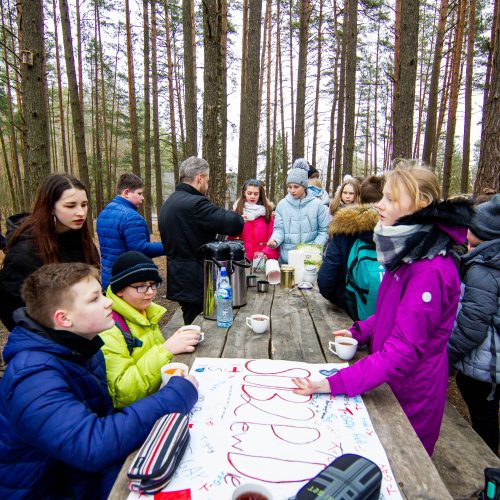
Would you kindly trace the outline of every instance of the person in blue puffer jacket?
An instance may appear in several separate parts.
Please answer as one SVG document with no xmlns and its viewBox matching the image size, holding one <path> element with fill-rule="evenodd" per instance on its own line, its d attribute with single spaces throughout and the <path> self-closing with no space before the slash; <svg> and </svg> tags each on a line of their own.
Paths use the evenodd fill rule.
<svg viewBox="0 0 500 500">
<path fill-rule="evenodd" d="M 329 216 L 323 205 L 313 192 L 308 190 L 308 175 L 309 165 L 305 159 L 300 158 L 295 161 L 287 177 L 288 193 L 286 197 L 277 204 L 273 233 L 267 244 L 271 248 L 280 247 L 280 260 L 284 263 L 288 263 L 288 251 L 294 249 L 298 243 L 312 243 L 324 246 L 328 239 Z"/>
<path fill-rule="evenodd" d="M 110 299 L 103 296 L 96 268 L 84 263 L 46 264 L 29 276 L 23 284 L 23 298 L 27 306 L 15 311 L 16 326 L 11 332 L 3 354 L 8 365 L 0 385 L 0 498 L 16 499 L 53 498 L 94 499 L 107 498 L 122 465 L 128 455 L 143 443 L 159 417 L 172 412 L 187 414 L 198 400 L 197 382 L 194 377 L 173 377 L 163 389 L 115 413 L 107 388 L 104 357 L 101 349 L 103 342 L 97 333 L 114 325 Z"/>
<path fill-rule="evenodd" d="M 107 289 L 111 274 L 111 269 L 114 262 L 119 256 L 127 251 L 139 251 L 151 258 L 164 255 L 165 251 L 161 242 L 151 242 L 149 229 L 145 220 L 138 212 L 138 208 L 144 200 L 142 179 L 133 173 L 126 173 L 121 175 L 117 183 L 117 196 L 102 210 L 97 219 L 96 227 L 99 241 L 101 256 L 101 277 L 103 290 Z"/>
</svg>

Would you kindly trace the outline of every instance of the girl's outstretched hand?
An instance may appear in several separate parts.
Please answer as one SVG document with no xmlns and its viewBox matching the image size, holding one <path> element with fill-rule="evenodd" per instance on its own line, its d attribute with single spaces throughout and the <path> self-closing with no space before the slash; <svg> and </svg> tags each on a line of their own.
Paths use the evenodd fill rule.
<svg viewBox="0 0 500 500">
<path fill-rule="evenodd" d="M 348 330 L 347 329 L 343 329 L 341 330 L 333 331 L 332 334 L 334 337 L 341 336 L 348 337 L 352 337 L 352 333 Z"/>
<path fill-rule="evenodd" d="M 297 389 L 292 390 L 295 394 L 304 395 L 310 395 L 316 393 L 330 393 L 330 386 L 327 379 L 324 379 L 320 381 L 312 381 L 308 378 L 295 378 L 291 381 L 296 385 Z"/>
</svg>

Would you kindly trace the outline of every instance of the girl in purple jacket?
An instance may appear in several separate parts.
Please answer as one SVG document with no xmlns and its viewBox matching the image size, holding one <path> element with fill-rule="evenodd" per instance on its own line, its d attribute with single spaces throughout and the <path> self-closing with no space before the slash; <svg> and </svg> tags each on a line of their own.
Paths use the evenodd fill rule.
<svg viewBox="0 0 500 500">
<path fill-rule="evenodd" d="M 354 364 L 323 380 L 295 379 L 295 393 L 305 395 L 316 393 L 346 394 L 351 397 L 368 391 L 384 383 L 390 386 L 427 451 L 431 455 L 438 437 L 446 399 L 448 378 L 447 342 L 453 326 L 460 294 L 460 279 L 449 249 L 454 245 L 464 243 L 472 211 L 470 204 L 464 200 L 440 202 L 440 191 L 437 177 L 428 169 L 408 160 L 400 160 L 396 168 L 388 174 L 382 200 L 376 205 L 380 219 L 373 232 L 378 259 L 387 269 L 379 290 L 375 314 L 364 321 L 357 322 L 348 330 L 335 331 L 332 335 L 354 337 L 360 345 L 368 343 L 370 354 Z"/>
</svg>

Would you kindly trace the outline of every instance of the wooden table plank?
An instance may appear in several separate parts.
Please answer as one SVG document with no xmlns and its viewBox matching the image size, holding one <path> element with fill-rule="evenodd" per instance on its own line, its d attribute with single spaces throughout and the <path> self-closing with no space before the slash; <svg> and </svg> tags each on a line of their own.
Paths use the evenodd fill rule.
<svg viewBox="0 0 500 500">
<path fill-rule="evenodd" d="M 246 324 L 246 318 L 254 314 L 262 314 L 271 317 L 271 309 L 274 297 L 274 286 L 270 286 L 268 293 L 255 293 L 255 287 L 247 296 L 247 304 L 239 309 L 238 315 L 234 319 L 233 324 L 228 334 L 228 338 L 223 351 L 222 357 L 227 358 L 242 358 L 265 359 L 269 358 L 271 332 L 271 328 L 261 334 L 254 333 Z"/>
<path fill-rule="evenodd" d="M 479 493 L 484 487 L 484 469 L 488 467 L 500 468 L 500 459 L 491 451 L 480 437 L 460 415 L 449 400 L 445 408 L 445 415 L 440 432 L 440 437 L 435 448 L 432 459 L 443 480 L 456 499 L 477 499 Z"/>
<path fill-rule="evenodd" d="M 317 337 L 313 322 L 307 311 L 307 304 L 299 290 L 295 289 L 290 290 L 276 287 L 271 315 L 271 359 L 292 360 L 313 363 L 324 363 L 325 359 L 322 349 Z"/>
</svg>

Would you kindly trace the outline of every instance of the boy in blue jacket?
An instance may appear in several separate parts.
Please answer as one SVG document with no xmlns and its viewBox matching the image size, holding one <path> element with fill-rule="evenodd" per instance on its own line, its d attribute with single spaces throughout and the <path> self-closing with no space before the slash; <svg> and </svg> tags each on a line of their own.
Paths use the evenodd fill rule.
<svg viewBox="0 0 500 500">
<path fill-rule="evenodd" d="M 127 251 L 139 251 L 151 258 L 164 255 L 165 251 L 161 242 L 151 242 L 149 229 L 145 220 L 137 210 L 144 200 L 143 191 L 143 180 L 133 173 L 126 173 L 121 175 L 117 183 L 117 196 L 102 210 L 97 219 L 96 228 L 99 241 L 101 257 L 101 274 L 103 291 L 107 289 L 111 274 L 112 265 L 119 256 Z"/>
<path fill-rule="evenodd" d="M 85 263 L 45 265 L 27 278 L 23 286 L 23 297 L 27 308 L 15 311 L 17 325 L 10 334 L 4 353 L 8 365 L 0 387 L 0 498 L 107 498 L 122 464 L 128 455 L 142 444 L 158 418 L 169 412 L 189 413 L 197 399 L 197 380 L 193 377 L 173 377 L 162 390 L 133 404 L 119 412 L 115 412 L 107 389 L 104 358 L 100 349 L 103 343 L 97 333 L 114 325 L 111 307 L 112 301 L 103 296 L 96 269 Z"/>
</svg>

